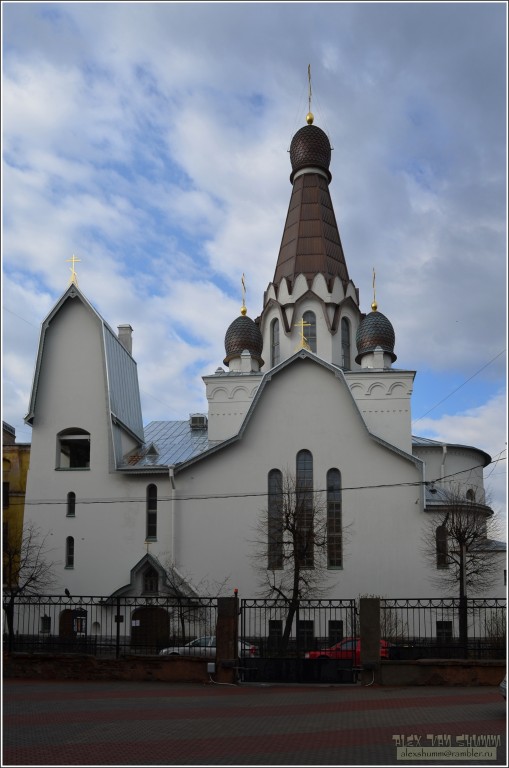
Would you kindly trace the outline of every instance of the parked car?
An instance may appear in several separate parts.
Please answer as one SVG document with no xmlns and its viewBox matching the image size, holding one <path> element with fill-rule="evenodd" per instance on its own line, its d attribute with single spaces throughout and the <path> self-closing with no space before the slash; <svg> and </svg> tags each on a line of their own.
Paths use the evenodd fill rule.
<svg viewBox="0 0 509 768">
<path fill-rule="evenodd" d="M 330 647 L 304 653 L 306 659 L 318 659 L 322 658 L 337 659 L 351 659 L 353 662 L 353 666 L 360 666 L 360 662 L 361 646 L 359 638 L 346 638 Z M 380 642 L 380 658 L 385 659 L 389 658 L 389 653 L 390 643 L 382 639 Z"/>
<path fill-rule="evenodd" d="M 504 699 L 506 699 L 507 678 L 507 676 L 506 675 L 503 680 L 501 682 L 499 686 L 499 690 Z"/>
<path fill-rule="evenodd" d="M 216 636 L 202 636 L 182 646 L 175 646 L 162 649 L 158 655 L 188 655 L 204 657 L 216 657 Z M 238 641 L 238 649 L 239 657 L 244 658 L 258 656 L 259 652 L 258 647 L 242 639 Z"/>
</svg>

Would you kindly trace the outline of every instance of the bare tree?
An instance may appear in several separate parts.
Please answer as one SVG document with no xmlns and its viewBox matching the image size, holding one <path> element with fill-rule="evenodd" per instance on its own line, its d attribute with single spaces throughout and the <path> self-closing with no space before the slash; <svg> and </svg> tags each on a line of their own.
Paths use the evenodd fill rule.
<svg viewBox="0 0 509 768">
<path fill-rule="evenodd" d="M 191 578 L 183 576 L 173 563 L 167 562 L 165 566 L 165 572 L 166 584 L 172 597 L 175 602 L 182 641 L 186 639 L 186 627 L 190 622 L 195 623 L 196 618 L 200 618 L 201 613 L 205 619 L 209 615 L 207 610 L 204 610 L 200 597 L 217 597 L 224 593 L 228 580 L 228 576 L 221 582 L 215 582 L 211 585 L 207 580 L 203 579 L 197 585 L 193 585 Z"/>
<path fill-rule="evenodd" d="M 14 635 L 14 616 L 16 599 L 21 596 L 37 596 L 43 594 L 54 586 L 56 580 L 54 571 L 55 563 L 49 559 L 50 551 L 47 545 L 49 534 L 41 535 L 40 529 L 33 523 L 29 523 L 23 529 L 21 535 L 17 535 L 17 531 L 11 531 L 3 538 L 3 605 L 6 615 L 9 638 L 9 650 L 12 651 Z"/>
<path fill-rule="evenodd" d="M 467 612 L 467 596 L 486 595 L 498 579 L 500 571 L 500 561 L 492 540 L 488 536 L 496 537 L 500 535 L 500 531 L 491 509 L 487 504 L 478 502 L 465 496 L 460 487 L 452 487 L 448 489 L 438 489 L 440 506 L 430 514 L 423 536 L 424 553 L 435 573 L 432 581 L 439 588 L 449 594 L 458 593 L 460 601 L 459 626 L 460 644 L 466 649 L 468 631 Z"/>
<path fill-rule="evenodd" d="M 308 598 L 320 598 L 325 594 L 329 585 L 330 573 L 327 568 L 329 556 L 341 557 L 343 544 L 343 533 L 337 519 L 333 535 L 331 522 L 327 517 L 328 506 L 323 494 L 315 492 L 304 482 L 298 482 L 296 476 L 287 471 L 276 475 L 270 488 L 268 506 L 262 511 L 256 527 L 256 536 L 253 558 L 260 575 L 260 595 L 269 598 L 280 598 L 286 606 L 286 618 L 281 640 L 281 651 L 287 648 L 295 615 L 298 611 L 301 600 Z"/>
</svg>

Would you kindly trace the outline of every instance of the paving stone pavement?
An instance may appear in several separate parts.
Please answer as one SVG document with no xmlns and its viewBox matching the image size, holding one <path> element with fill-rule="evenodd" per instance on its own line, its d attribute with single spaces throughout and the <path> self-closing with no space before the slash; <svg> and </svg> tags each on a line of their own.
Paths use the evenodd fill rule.
<svg viewBox="0 0 509 768">
<path fill-rule="evenodd" d="M 157 682 L 121 682 L 45 681 L 4 679 L 3 687 L 3 766 L 35 765 L 68 766 L 148 765 L 249 766 L 506 765 L 506 707 L 497 687 L 384 687 L 353 685 L 319 686 L 176 684 Z"/>
</svg>

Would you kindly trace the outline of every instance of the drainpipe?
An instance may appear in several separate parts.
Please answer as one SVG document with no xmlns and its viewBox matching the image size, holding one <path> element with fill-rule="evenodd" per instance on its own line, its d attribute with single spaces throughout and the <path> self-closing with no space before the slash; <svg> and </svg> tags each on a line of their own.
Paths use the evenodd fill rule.
<svg viewBox="0 0 509 768">
<path fill-rule="evenodd" d="M 173 567 L 175 564 L 175 486 L 174 465 L 169 466 L 169 476 L 171 488 L 170 509 L 170 517 L 171 539 L 171 563 Z"/>
<path fill-rule="evenodd" d="M 442 452 L 443 450 L 443 456 L 441 466 L 441 478 L 442 482 L 445 475 L 445 466 L 447 454 L 447 445 L 443 445 Z"/>
</svg>

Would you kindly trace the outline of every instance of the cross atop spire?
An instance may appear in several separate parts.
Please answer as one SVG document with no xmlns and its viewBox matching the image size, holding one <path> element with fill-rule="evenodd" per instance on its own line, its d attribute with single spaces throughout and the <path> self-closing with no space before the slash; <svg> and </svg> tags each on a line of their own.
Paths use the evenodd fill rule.
<svg viewBox="0 0 509 768">
<path fill-rule="evenodd" d="M 247 313 L 247 309 L 245 303 L 245 293 L 246 295 L 245 278 L 244 274 L 243 272 L 241 280 L 242 288 L 242 300 L 241 315 L 245 316 Z"/>
<path fill-rule="evenodd" d="M 75 269 L 75 263 L 80 262 L 81 262 L 81 259 L 76 258 L 74 254 L 73 253 L 72 258 L 66 260 L 66 262 L 72 262 L 72 266 L 69 268 L 71 272 L 71 275 L 70 284 L 73 284 L 78 285 L 77 276 Z"/>
<path fill-rule="evenodd" d="M 306 116 L 306 121 L 310 126 L 314 120 L 314 116 L 311 110 L 312 89 L 311 84 L 311 66 L 312 65 L 308 64 L 308 113 Z"/>
<path fill-rule="evenodd" d="M 304 334 L 304 327 L 307 327 L 311 325 L 310 323 L 306 323 L 303 318 L 298 322 L 293 324 L 300 329 L 300 341 L 299 345 L 296 349 L 306 349 L 311 351 L 310 347 Z"/>
</svg>

